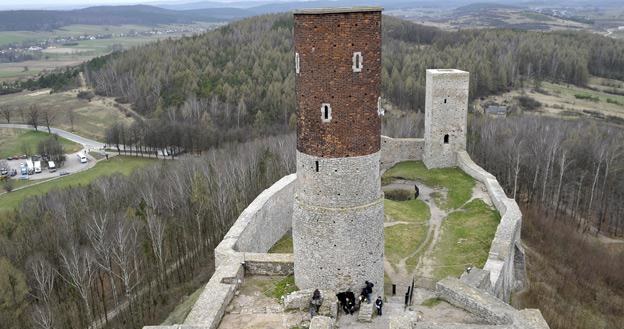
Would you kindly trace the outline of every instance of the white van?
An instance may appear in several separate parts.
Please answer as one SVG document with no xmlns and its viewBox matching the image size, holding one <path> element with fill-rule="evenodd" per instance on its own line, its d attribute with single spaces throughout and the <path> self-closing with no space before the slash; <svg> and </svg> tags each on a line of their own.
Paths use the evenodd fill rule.
<svg viewBox="0 0 624 329">
<path fill-rule="evenodd" d="M 88 160 L 87 159 L 86 155 L 82 154 L 78 154 L 79 160 L 80 158 L 80 163 L 87 163 Z"/>
<path fill-rule="evenodd" d="M 49 172 L 54 172 L 56 171 L 56 167 L 54 161 L 50 161 L 49 160 L 48 165 Z"/>
<path fill-rule="evenodd" d="M 41 161 L 35 161 L 34 164 L 34 173 L 39 173 L 43 172 L 41 170 Z"/>
</svg>

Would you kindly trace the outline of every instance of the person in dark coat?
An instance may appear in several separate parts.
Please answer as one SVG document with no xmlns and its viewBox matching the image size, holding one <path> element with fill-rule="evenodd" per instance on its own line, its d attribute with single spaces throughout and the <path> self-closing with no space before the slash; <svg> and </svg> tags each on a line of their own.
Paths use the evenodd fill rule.
<svg viewBox="0 0 624 329">
<path fill-rule="evenodd" d="M 365 282 L 365 286 L 363 290 L 364 295 L 365 294 L 368 305 L 369 304 L 371 303 L 371 297 L 373 290 L 374 285 L 372 282 L 366 281 Z"/>
<path fill-rule="evenodd" d="M 376 307 L 378 316 L 381 316 L 382 314 L 383 301 L 381 297 L 382 296 L 378 296 L 377 300 L 376 298 L 375 307 Z"/>
<path fill-rule="evenodd" d="M 310 301 L 310 310 L 309 308 L 311 318 L 315 316 L 318 312 L 322 303 L 323 299 L 319 290 L 315 288 L 315 290 L 312 297 Z"/>
</svg>

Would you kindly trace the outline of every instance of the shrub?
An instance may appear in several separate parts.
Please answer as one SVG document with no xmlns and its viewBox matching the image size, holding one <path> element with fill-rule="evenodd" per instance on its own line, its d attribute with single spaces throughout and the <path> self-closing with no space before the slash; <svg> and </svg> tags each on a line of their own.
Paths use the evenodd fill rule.
<svg viewBox="0 0 624 329">
<path fill-rule="evenodd" d="M 91 91 L 80 91 L 77 96 L 80 99 L 91 101 L 95 96 L 95 94 Z"/>
<path fill-rule="evenodd" d="M 607 103 L 619 105 L 624 105 L 624 104 L 615 99 L 608 98 L 607 101 Z"/>
<path fill-rule="evenodd" d="M 522 109 L 528 111 L 532 111 L 537 109 L 541 107 L 542 105 L 540 102 L 528 96 L 519 96 L 516 98 L 519 104 Z"/>
<path fill-rule="evenodd" d="M 2 185 L 3 189 L 7 192 L 11 192 L 13 190 L 14 186 L 14 181 L 11 179 L 7 178 L 6 177 L 2 183 Z"/>
<path fill-rule="evenodd" d="M 575 94 L 575 98 L 585 100 L 589 100 L 595 102 L 599 102 L 600 100 L 600 98 L 596 96 L 593 96 L 589 94 Z"/>
<path fill-rule="evenodd" d="M 401 189 L 396 189 L 394 190 L 389 190 L 384 192 L 385 196 L 385 198 L 390 200 L 397 201 L 405 201 L 413 199 L 414 195 L 414 191 L 412 191 Z"/>
</svg>

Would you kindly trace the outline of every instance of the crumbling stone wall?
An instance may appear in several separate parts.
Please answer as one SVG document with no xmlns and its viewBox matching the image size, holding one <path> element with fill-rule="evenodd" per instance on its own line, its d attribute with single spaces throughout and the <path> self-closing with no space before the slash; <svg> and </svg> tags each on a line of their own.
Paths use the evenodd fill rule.
<svg viewBox="0 0 624 329">
<path fill-rule="evenodd" d="M 425 140 L 421 138 L 393 138 L 385 136 L 381 136 L 381 148 L 380 165 L 382 170 L 389 169 L 397 163 L 410 160 L 422 160 L 424 150 Z"/>
</svg>

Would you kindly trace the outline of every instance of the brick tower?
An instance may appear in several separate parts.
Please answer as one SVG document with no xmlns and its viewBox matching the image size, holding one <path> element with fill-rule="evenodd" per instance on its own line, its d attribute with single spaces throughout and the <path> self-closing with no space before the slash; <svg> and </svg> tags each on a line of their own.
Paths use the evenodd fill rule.
<svg viewBox="0 0 624 329">
<path fill-rule="evenodd" d="M 469 90 L 469 72 L 452 69 L 428 69 L 426 73 L 425 128 L 425 149 L 423 161 L 427 168 L 437 168 L 452 167 L 457 165 L 456 152 L 466 150 L 467 113 Z"/>
<path fill-rule="evenodd" d="M 295 281 L 299 288 L 316 288 L 343 291 L 349 288 L 357 293 L 366 280 L 373 282 L 377 293 L 382 293 L 384 275 L 383 262 L 384 246 L 383 223 L 384 219 L 383 200 L 380 183 L 380 110 L 379 106 L 381 73 L 381 8 L 317 9 L 296 12 L 294 16 L 294 40 L 296 72 L 296 96 L 298 113 L 297 130 L 297 183 L 293 219 L 294 260 Z"/>
</svg>

